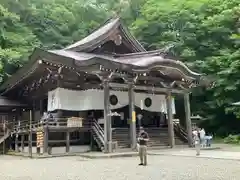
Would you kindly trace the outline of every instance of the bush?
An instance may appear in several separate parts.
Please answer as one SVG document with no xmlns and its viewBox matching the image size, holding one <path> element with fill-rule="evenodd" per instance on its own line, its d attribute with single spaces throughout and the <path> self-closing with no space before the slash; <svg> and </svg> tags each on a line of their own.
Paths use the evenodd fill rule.
<svg viewBox="0 0 240 180">
<path fill-rule="evenodd" d="M 240 144 L 240 135 L 231 135 L 231 134 L 225 138 L 224 139 L 224 143 L 233 144 Z"/>
</svg>

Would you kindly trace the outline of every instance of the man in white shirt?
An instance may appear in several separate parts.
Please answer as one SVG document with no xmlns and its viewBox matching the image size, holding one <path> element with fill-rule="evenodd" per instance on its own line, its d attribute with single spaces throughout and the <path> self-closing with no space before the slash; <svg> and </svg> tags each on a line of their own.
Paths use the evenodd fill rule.
<svg viewBox="0 0 240 180">
<path fill-rule="evenodd" d="M 194 145 L 196 149 L 196 155 L 199 156 L 200 154 L 200 147 L 201 149 L 200 142 L 200 131 L 199 130 L 195 130 L 194 129 L 193 134 Z"/>
<path fill-rule="evenodd" d="M 206 134 L 204 128 L 202 128 L 199 133 L 200 133 L 200 141 L 201 147 L 205 147 L 206 143 L 205 140 L 205 136 Z"/>
</svg>

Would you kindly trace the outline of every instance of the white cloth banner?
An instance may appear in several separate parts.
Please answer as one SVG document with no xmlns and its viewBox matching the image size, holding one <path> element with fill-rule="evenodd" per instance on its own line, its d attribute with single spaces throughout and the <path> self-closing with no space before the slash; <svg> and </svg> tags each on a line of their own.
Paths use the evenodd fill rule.
<svg viewBox="0 0 240 180">
<path fill-rule="evenodd" d="M 48 111 L 53 111 L 58 109 L 65 110 L 73 111 L 96 110 L 104 110 L 104 91 L 96 89 L 91 89 L 83 91 L 78 91 L 61 88 L 54 89 L 56 90 L 48 92 Z M 141 102 L 143 102 L 143 109 L 148 111 L 155 112 L 162 112 L 167 113 L 166 102 L 165 95 L 152 94 L 140 93 L 135 93 L 135 105 L 140 108 L 141 106 Z M 110 96 L 115 95 L 118 101 L 116 105 L 110 105 L 110 109 L 116 109 L 121 108 L 129 104 L 128 99 L 128 92 L 122 91 L 110 91 Z M 146 98 L 151 98 L 151 105 L 148 107 L 146 107 L 144 102 Z M 173 114 L 175 114 L 175 103 L 173 98 L 172 103 Z"/>
<path fill-rule="evenodd" d="M 53 111 L 58 109 L 60 108 L 59 104 L 60 106 L 60 98 L 61 96 L 59 94 L 60 88 L 58 88 L 52 91 L 49 91 L 48 94 L 48 111 Z"/>
</svg>

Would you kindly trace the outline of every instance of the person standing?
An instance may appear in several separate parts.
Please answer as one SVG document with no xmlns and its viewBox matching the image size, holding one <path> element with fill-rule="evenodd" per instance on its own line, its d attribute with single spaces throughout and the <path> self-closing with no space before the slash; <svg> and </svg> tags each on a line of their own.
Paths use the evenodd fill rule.
<svg viewBox="0 0 240 180">
<path fill-rule="evenodd" d="M 200 133 L 200 141 L 201 147 L 205 147 L 206 143 L 205 136 L 206 134 L 204 128 L 202 128 L 199 133 Z"/>
<path fill-rule="evenodd" d="M 200 150 L 201 146 L 200 141 L 200 130 L 199 129 L 194 131 L 193 132 L 193 138 L 196 151 L 196 155 L 199 156 L 200 154 Z"/>
<path fill-rule="evenodd" d="M 149 137 L 147 132 L 145 131 L 143 127 L 140 127 L 140 131 L 138 137 L 139 150 L 140 164 L 138 165 L 142 165 L 146 166 L 147 164 L 147 142 L 149 141 Z"/>
</svg>

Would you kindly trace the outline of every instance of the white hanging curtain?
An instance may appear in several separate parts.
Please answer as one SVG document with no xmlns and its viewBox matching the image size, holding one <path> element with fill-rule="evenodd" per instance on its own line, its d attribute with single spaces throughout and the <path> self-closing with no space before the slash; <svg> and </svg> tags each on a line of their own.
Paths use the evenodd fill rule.
<svg viewBox="0 0 240 180">
<path fill-rule="evenodd" d="M 78 91 L 61 88 L 54 89 L 56 90 L 48 92 L 48 111 L 53 111 L 58 109 L 65 110 L 73 111 L 96 110 L 104 110 L 104 91 L 96 89 L 91 89 L 83 91 Z M 148 111 L 155 112 L 162 112 L 166 113 L 166 101 L 164 95 L 159 95 L 140 93 L 135 93 L 135 105 L 141 109 L 141 100 L 143 103 L 143 109 Z M 124 91 L 110 91 L 110 109 L 116 109 L 121 108 L 129 104 L 128 99 L 128 92 Z M 172 104 L 173 112 L 175 115 L 175 106 L 174 99 L 172 99 Z M 148 103 L 146 106 L 146 99 L 148 99 Z"/>
</svg>

